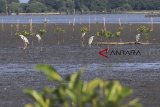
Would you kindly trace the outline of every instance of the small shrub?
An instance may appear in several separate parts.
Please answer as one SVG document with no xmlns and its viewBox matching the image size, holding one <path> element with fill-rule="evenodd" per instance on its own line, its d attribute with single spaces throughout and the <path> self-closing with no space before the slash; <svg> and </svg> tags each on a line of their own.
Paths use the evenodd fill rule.
<svg viewBox="0 0 160 107">
<path fill-rule="evenodd" d="M 121 35 L 121 31 L 120 33 L 119 31 L 115 33 L 115 37 L 120 37 Z"/>
<path fill-rule="evenodd" d="M 40 29 L 38 32 L 41 36 L 44 35 L 45 32 L 46 34 L 46 30 L 44 29 Z"/>
<path fill-rule="evenodd" d="M 139 26 L 137 29 L 138 32 L 142 35 L 144 35 L 146 40 L 148 40 L 149 36 L 149 32 L 150 33 L 154 30 L 151 30 L 151 28 L 144 26 Z"/>
<path fill-rule="evenodd" d="M 86 27 L 82 27 L 81 29 L 81 33 L 87 33 L 88 32 L 88 28 Z"/>
<path fill-rule="evenodd" d="M 58 46 L 60 44 L 60 40 L 59 39 L 60 39 L 59 35 L 60 37 L 60 33 L 64 33 L 65 31 L 62 27 L 57 27 L 56 30 L 57 34 L 58 32 Z M 63 43 L 64 41 L 64 35 L 63 37 Z"/>
</svg>

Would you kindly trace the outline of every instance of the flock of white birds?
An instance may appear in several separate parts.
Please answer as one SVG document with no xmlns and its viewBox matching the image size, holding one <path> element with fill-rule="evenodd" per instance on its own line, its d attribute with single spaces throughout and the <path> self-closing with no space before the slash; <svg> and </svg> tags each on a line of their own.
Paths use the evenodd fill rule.
<svg viewBox="0 0 160 107">
<path fill-rule="evenodd" d="M 24 45 L 23 49 L 26 49 L 29 44 L 29 40 L 27 39 L 28 38 L 23 35 L 19 35 L 23 41 Z M 93 42 L 95 36 L 91 36 L 88 41 L 89 48 L 90 46 L 91 48 L 91 45 Z M 42 39 L 40 35 L 41 34 L 36 34 L 36 36 L 38 40 L 39 43 Z M 136 42 L 138 43 L 140 39 L 140 36 L 142 35 L 138 34 L 136 36 Z M 82 33 L 82 40 L 86 34 L 87 33 Z"/>
</svg>

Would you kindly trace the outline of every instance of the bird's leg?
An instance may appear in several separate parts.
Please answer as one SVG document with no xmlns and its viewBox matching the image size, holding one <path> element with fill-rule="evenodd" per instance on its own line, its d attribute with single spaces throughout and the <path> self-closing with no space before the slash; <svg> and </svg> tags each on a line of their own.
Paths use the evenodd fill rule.
<svg viewBox="0 0 160 107">
<path fill-rule="evenodd" d="M 23 47 L 24 51 L 27 47 L 27 43 L 25 41 L 24 45 L 24 49 Z"/>
<path fill-rule="evenodd" d="M 84 37 L 82 37 L 82 42 L 81 43 L 83 48 L 84 46 Z"/>
</svg>

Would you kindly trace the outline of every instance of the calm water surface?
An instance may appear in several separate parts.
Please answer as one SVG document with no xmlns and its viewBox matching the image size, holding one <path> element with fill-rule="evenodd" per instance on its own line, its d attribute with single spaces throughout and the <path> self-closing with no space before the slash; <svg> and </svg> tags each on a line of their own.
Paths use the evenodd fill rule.
<svg viewBox="0 0 160 107">
<path fill-rule="evenodd" d="M 105 23 L 103 22 L 110 23 L 118 23 L 120 18 L 122 23 L 151 23 L 152 18 L 147 17 L 146 18 L 144 14 L 102 14 L 99 15 L 43 15 L 39 16 L 41 15 L 34 16 L 36 15 L 14 16 L 0 16 L 0 23 L 18 23 L 16 22 L 23 23 L 27 23 L 31 22 L 28 20 L 32 19 L 33 23 L 44 23 L 42 22 L 47 21 L 49 23 Z M 160 18 L 158 17 L 154 17 L 153 19 L 153 23 L 160 23 Z"/>
</svg>

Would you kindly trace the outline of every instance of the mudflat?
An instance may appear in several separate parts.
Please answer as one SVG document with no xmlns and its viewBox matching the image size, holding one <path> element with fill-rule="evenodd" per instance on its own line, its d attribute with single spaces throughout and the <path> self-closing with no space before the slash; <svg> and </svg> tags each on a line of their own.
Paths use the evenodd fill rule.
<svg viewBox="0 0 160 107">
<path fill-rule="evenodd" d="M 41 43 L 37 43 L 37 38 L 33 36 L 28 37 L 30 44 L 26 50 L 22 50 L 23 43 L 19 36 L 15 36 L 16 30 L 16 24 L 5 24 L 0 26 L 0 79 L 1 77 L 0 86 L 0 107 L 21 107 L 25 104 L 31 101 L 28 97 L 23 94 L 23 89 L 27 88 L 31 88 L 39 90 L 43 88 L 43 86 L 49 85 L 50 86 L 55 85 L 50 82 L 42 75 L 36 71 L 32 69 L 36 64 L 44 63 L 51 64 L 59 71 L 61 75 L 65 76 L 77 71 L 81 68 L 84 68 L 86 72 L 82 75 L 82 79 L 87 80 L 93 79 L 95 77 L 99 77 L 108 80 L 120 80 L 123 85 L 134 89 L 133 97 L 138 97 L 144 106 L 145 107 L 159 107 L 160 91 L 160 48 L 159 43 L 160 41 L 159 32 L 160 24 L 154 24 L 154 31 L 150 34 L 149 41 L 153 44 L 143 45 L 105 45 L 101 46 L 94 45 L 90 48 L 87 43 L 90 36 L 93 36 L 98 31 L 103 28 L 103 24 L 90 24 L 90 30 L 86 35 L 84 41 L 84 47 L 81 46 L 81 35 L 80 30 L 83 25 L 89 27 L 89 24 L 77 24 L 74 26 L 71 24 L 47 24 L 46 28 L 48 32 L 41 38 L 43 39 Z M 135 36 L 137 33 L 137 27 L 141 24 L 123 24 L 123 30 L 122 35 L 119 39 L 114 37 L 106 41 L 109 41 L 116 42 L 120 40 L 126 42 L 135 42 Z M 111 56 L 107 59 L 103 57 L 98 54 L 99 51 L 108 47 L 111 50 L 127 50 L 132 49 L 141 51 L 141 55 L 134 56 L 126 55 L 115 55 Z M 60 45 L 57 44 L 58 38 L 58 33 L 55 33 L 56 27 L 63 27 L 65 30 L 64 34 L 60 34 Z M 118 24 L 107 24 L 105 28 L 111 30 L 114 34 L 118 28 Z M 40 28 L 43 28 L 43 24 L 33 24 L 33 32 L 37 33 Z M 93 42 L 99 42 L 100 40 L 100 39 L 96 37 Z M 18 30 L 23 30 L 23 24 L 20 24 L 20 29 Z M 146 41 L 143 36 L 140 41 L 144 42 Z M 29 25 L 27 25 L 27 30 L 29 30 Z M 104 37 L 103 42 L 107 40 Z"/>
</svg>

